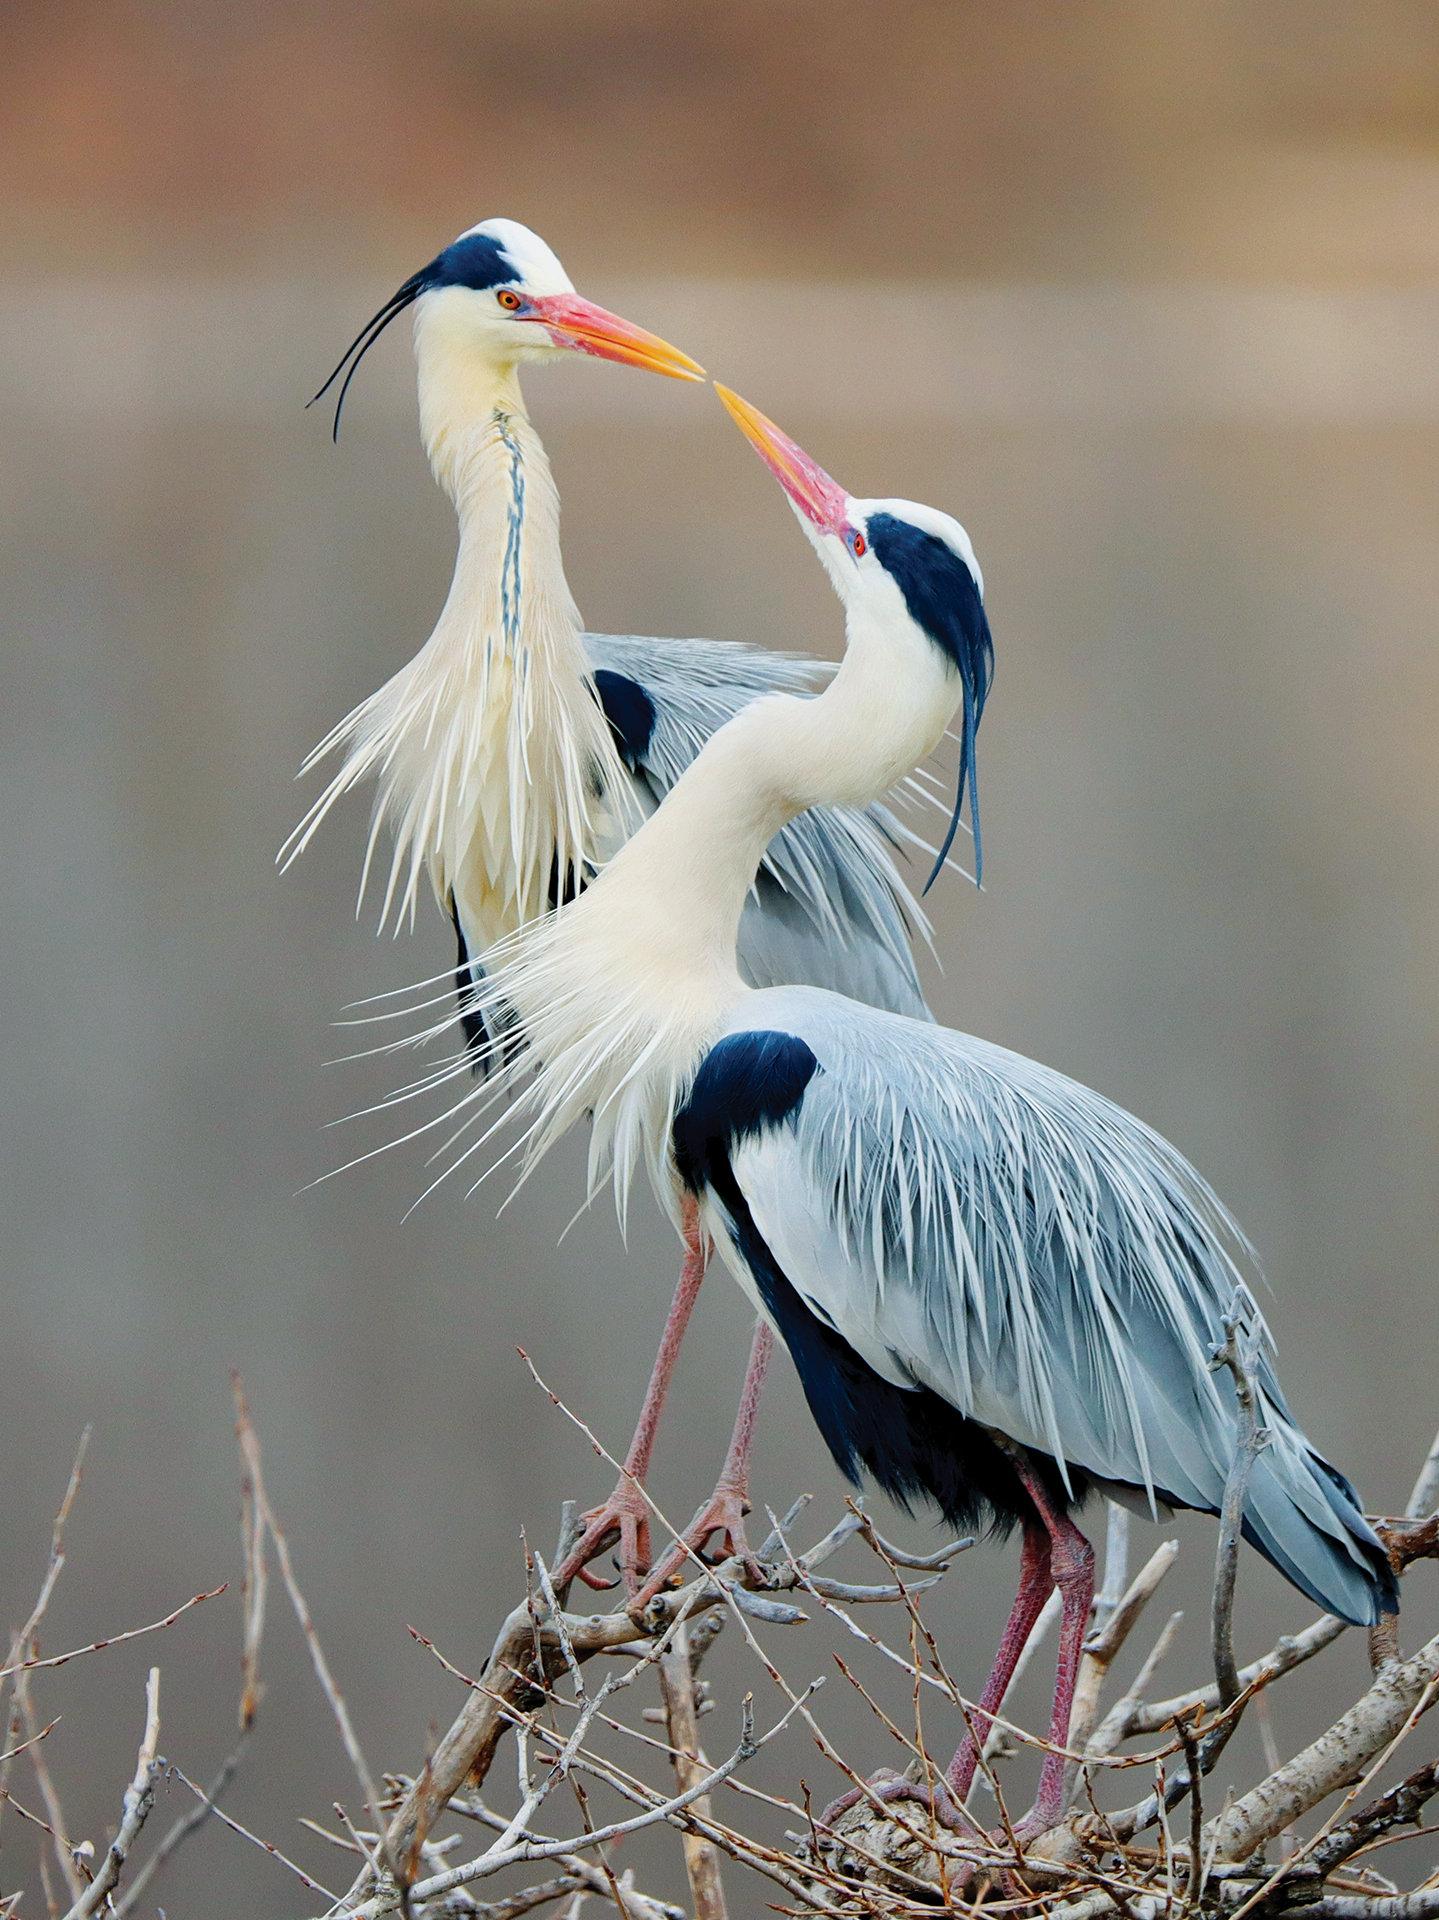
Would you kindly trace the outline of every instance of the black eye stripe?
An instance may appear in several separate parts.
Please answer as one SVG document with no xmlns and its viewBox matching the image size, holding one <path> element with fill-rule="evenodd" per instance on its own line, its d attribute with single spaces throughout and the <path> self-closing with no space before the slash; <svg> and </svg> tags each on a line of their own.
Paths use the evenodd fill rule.
<svg viewBox="0 0 1439 1920">
<path fill-rule="evenodd" d="M 515 263 L 498 240 L 489 235 L 477 233 L 465 236 L 449 245 L 422 273 L 426 289 L 458 286 L 476 290 L 492 290 L 520 277 Z"/>
</svg>

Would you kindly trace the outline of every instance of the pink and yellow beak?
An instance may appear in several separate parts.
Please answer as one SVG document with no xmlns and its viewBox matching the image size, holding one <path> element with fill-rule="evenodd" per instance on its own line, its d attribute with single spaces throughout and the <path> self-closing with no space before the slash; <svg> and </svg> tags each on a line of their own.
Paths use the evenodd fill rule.
<svg viewBox="0 0 1439 1920">
<path fill-rule="evenodd" d="M 716 381 L 715 391 L 736 423 L 799 510 L 822 533 L 842 534 L 847 522 L 845 490 L 771 420 L 737 394 Z"/>
<path fill-rule="evenodd" d="M 703 381 L 705 372 L 694 360 L 661 338 L 574 294 L 528 296 L 526 318 L 545 328 L 555 345 L 682 380 Z"/>
</svg>

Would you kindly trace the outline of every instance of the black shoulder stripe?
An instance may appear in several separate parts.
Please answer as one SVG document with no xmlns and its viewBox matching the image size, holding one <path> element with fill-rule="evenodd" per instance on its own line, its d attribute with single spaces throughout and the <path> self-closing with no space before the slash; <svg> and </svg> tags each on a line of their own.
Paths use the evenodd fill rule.
<svg viewBox="0 0 1439 1920">
<path fill-rule="evenodd" d="M 596 669 L 593 677 L 599 699 L 620 756 L 632 773 L 641 773 L 656 723 L 656 710 L 652 698 L 640 683 L 629 677 L 609 669 Z"/>
<path fill-rule="evenodd" d="M 797 1107 L 820 1063 L 805 1042 L 788 1033 L 761 1030 L 730 1035 L 718 1042 L 706 1056 L 673 1123 L 672 1134 L 677 1170 L 692 1192 L 711 1184 L 718 1169 L 726 1166 L 736 1143 L 782 1123 Z"/>
</svg>

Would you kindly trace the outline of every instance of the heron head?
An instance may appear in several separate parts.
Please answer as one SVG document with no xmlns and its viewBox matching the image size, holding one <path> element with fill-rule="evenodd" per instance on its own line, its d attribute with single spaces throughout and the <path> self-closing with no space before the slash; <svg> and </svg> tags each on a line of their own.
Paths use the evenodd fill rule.
<svg viewBox="0 0 1439 1920">
<path fill-rule="evenodd" d="M 924 891 L 928 891 L 944 864 L 960 820 L 966 789 L 969 793 L 977 883 L 983 875 L 974 741 L 993 675 L 993 643 L 985 609 L 983 579 L 969 536 L 957 519 L 935 508 L 903 499 L 862 498 L 851 495 L 778 426 L 736 394 L 716 382 L 716 391 L 734 420 L 779 481 L 848 612 L 866 612 L 882 630 L 899 620 L 918 630 L 960 680 L 963 731 L 957 795 L 949 827 Z"/>
<path fill-rule="evenodd" d="M 363 329 L 315 397 L 318 401 L 343 372 L 334 423 L 335 436 L 347 388 L 364 354 L 395 317 L 413 305 L 456 351 L 480 356 L 501 366 L 554 358 L 573 351 L 685 380 L 703 380 L 703 370 L 675 346 L 578 295 L 553 250 L 537 235 L 519 223 L 498 217 L 471 227 L 403 283 Z"/>
</svg>

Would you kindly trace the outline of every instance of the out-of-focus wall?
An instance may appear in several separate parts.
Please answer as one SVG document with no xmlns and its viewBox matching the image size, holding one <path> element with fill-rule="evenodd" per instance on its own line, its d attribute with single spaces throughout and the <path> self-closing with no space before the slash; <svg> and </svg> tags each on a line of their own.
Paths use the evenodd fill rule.
<svg viewBox="0 0 1439 1920">
<path fill-rule="evenodd" d="M 0 574 L 5 633 L 6 1277 L 0 1315 L 0 1607 L 25 1616 L 78 1428 L 97 1428 L 46 1645 L 56 1649 L 149 1617 L 237 1570 L 227 1367 L 247 1374 L 280 1509 L 371 1754 L 409 1765 L 456 1696 L 403 1631 L 408 1620 L 472 1665 L 517 1580 L 520 1526 L 547 1537 L 561 1494 L 599 1495 L 605 1476 L 519 1368 L 517 1341 L 617 1448 L 636 1407 L 675 1265 L 668 1234 L 638 1202 L 627 1251 L 603 1207 L 556 1244 L 581 1191 L 578 1144 L 497 1223 L 498 1193 L 446 1191 L 405 1219 L 426 1174 L 418 1145 L 303 1193 L 346 1149 L 324 1124 L 392 1084 L 385 1065 L 326 1069 L 344 1003 L 435 971 L 451 952 L 438 914 L 396 947 L 352 917 L 366 809 L 350 804 L 283 880 L 272 856 L 311 792 L 290 780 L 307 746 L 424 640 L 447 583 L 453 530 L 420 459 L 402 328 L 367 360 L 338 450 L 302 403 L 366 313 L 464 224 L 504 211 L 544 231 L 584 291 L 674 338 L 789 426 L 850 487 L 938 501 L 971 527 L 988 579 L 999 671 L 982 744 L 988 885 L 982 898 L 952 876 L 932 897 L 944 972 L 926 967 L 940 1016 L 1075 1071 L 1159 1125 L 1215 1180 L 1260 1249 L 1293 1401 L 1378 1508 L 1398 1505 L 1434 1424 L 1439 852 L 1436 810 L 1439 346 L 1439 15 L 1428 5 L 613 6 L 378 2 L 366 8 L 11 0 L 1 27 Z M 529 382 L 564 495 L 569 576 L 591 624 L 836 650 L 837 610 L 778 496 L 705 394 L 578 362 Z M 76 1829 L 100 1832 L 133 1754 L 147 1653 L 166 1669 L 165 1751 L 203 1775 L 226 1743 L 239 1631 L 233 1591 L 154 1642 L 57 1673 L 42 1691 Z M 289 1814 L 351 1792 L 325 1711 L 277 1606 L 256 1760 L 234 1790 L 234 1812 L 285 1845 Z M 747 1335 L 740 1301 L 718 1277 L 692 1339 L 657 1487 L 687 1512 L 721 1452 Z M 157 1893 L 170 1912 L 294 1913 L 297 1892 L 268 1860 L 217 1833 Z M 980 1550 L 934 1610 L 961 1674 L 978 1679 L 1003 1610 L 1012 1556 Z M 784 1367 L 764 1415 L 759 1495 L 839 1494 Z M 1244 1644 L 1300 1616 L 1292 1594 L 1245 1565 Z M 770 1780 L 830 1782 L 798 1744 L 765 1756 Z M 831 1644 L 816 1626 L 791 1669 L 822 1671 Z"/>
</svg>

